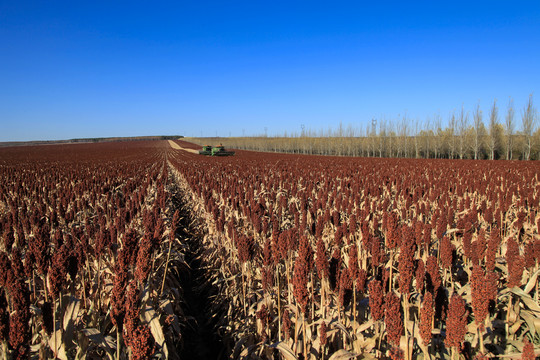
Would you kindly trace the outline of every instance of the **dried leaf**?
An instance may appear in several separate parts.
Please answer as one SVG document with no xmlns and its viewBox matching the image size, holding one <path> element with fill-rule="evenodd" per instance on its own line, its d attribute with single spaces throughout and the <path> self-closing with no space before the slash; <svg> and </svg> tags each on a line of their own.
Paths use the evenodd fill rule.
<svg viewBox="0 0 540 360">
<path fill-rule="evenodd" d="M 69 303 L 66 308 L 64 315 L 63 322 L 63 329 L 67 332 L 69 327 L 70 329 L 70 325 L 73 325 L 79 314 L 80 302 L 80 300 L 74 297 L 71 297 Z"/>
<path fill-rule="evenodd" d="M 368 329 L 373 325 L 374 321 L 375 320 L 371 319 L 369 321 L 363 324 L 358 327 L 357 332 L 359 332 L 361 333 Z"/>
<path fill-rule="evenodd" d="M 61 330 L 56 330 L 56 332 L 52 334 L 49 340 L 49 345 L 52 350 L 57 354 L 57 358 L 58 358 L 62 360 L 68 360 L 63 341 L 62 340 L 62 335 Z"/>
<path fill-rule="evenodd" d="M 531 310 L 536 313 L 537 313 L 537 316 L 540 316 L 540 305 L 533 300 L 529 295 L 520 288 L 519 287 L 515 287 L 511 289 L 511 292 L 519 296 L 521 301 Z"/>
<path fill-rule="evenodd" d="M 353 353 L 343 349 L 340 349 L 332 354 L 332 356 L 328 359 L 331 360 L 346 360 L 351 359 L 358 356 L 358 354 Z"/>
<path fill-rule="evenodd" d="M 293 351 L 289 346 L 283 342 L 279 342 L 269 346 L 270 348 L 274 348 L 278 349 L 285 359 L 290 360 L 298 360 Z"/>
<path fill-rule="evenodd" d="M 524 321 L 518 320 L 509 328 L 509 333 L 514 335 L 521 326 L 523 322 Z"/>
<path fill-rule="evenodd" d="M 151 307 L 147 306 L 144 310 L 142 314 L 143 318 L 149 324 L 150 330 L 157 344 L 162 348 L 167 359 L 168 357 L 168 350 L 165 342 L 165 338 L 163 332 L 163 330 L 159 321 L 159 317 L 157 313 Z"/>
<path fill-rule="evenodd" d="M 344 332 L 348 339 L 352 338 L 351 337 L 349 333 L 343 324 L 339 322 L 336 322 L 335 325 L 336 327 Z"/>
<path fill-rule="evenodd" d="M 524 319 L 533 337 L 535 337 L 536 331 L 535 320 L 538 318 L 536 318 L 528 311 L 522 311 L 520 314 L 521 318 Z"/>
<path fill-rule="evenodd" d="M 528 294 L 532 289 L 536 286 L 538 277 L 540 273 L 540 270 L 538 270 L 532 275 L 527 284 L 525 287 L 524 292 Z"/>
<path fill-rule="evenodd" d="M 98 329 L 92 328 L 88 328 L 86 329 L 82 329 L 81 331 L 90 341 L 107 350 L 108 351 L 110 351 L 116 348 L 116 344 L 112 344 L 113 346 L 107 341 L 103 335 Z"/>
<path fill-rule="evenodd" d="M 246 337 L 242 337 L 241 339 L 237 341 L 234 347 L 233 354 L 232 358 L 234 359 L 238 358 L 239 355 L 243 346 L 247 339 Z"/>
</svg>

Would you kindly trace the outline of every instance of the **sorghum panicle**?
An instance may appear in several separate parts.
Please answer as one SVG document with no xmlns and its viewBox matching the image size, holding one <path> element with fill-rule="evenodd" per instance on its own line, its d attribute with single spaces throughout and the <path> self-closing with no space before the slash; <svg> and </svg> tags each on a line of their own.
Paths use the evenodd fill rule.
<svg viewBox="0 0 540 360">
<path fill-rule="evenodd" d="M 374 321 L 380 320 L 383 316 L 383 291 L 381 283 L 379 280 L 374 279 L 369 282 L 368 286 L 369 290 L 369 304 L 371 315 Z"/>
<path fill-rule="evenodd" d="M 388 341 L 395 346 L 399 346 L 402 333 L 403 333 L 403 322 L 401 318 L 400 305 L 400 299 L 393 291 L 389 291 L 385 297 L 385 321 Z"/>
<path fill-rule="evenodd" d="M 463 349 L 463 344 L 465 339 L 465 335 L 467 331 L 467 314 L 463 298 L 458 293 L 454 293 L 451 298 L 449 304 L 448 317 L 446 323 L 446 338 L 444 342 L 447 347 L 453 347 L 459 350 Z"/>
</svg>

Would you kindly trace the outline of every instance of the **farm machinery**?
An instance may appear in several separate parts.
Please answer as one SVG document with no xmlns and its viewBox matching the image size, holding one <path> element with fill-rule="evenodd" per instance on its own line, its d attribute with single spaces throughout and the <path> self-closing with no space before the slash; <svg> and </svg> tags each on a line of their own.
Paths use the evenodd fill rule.
<svg viewBox="0 0 540 360">
<path fill-rule="evenodd" d="M 235 152 L 226 150 L 223 145 L 219 144 L 221 145 L 213 147 L 209 145 L 207 145 L 203 146 L 203 149 L 199 151 L 200 156 L 201 155 L 216 156 L 231 156 L 235 154 Z"/>
</svg>

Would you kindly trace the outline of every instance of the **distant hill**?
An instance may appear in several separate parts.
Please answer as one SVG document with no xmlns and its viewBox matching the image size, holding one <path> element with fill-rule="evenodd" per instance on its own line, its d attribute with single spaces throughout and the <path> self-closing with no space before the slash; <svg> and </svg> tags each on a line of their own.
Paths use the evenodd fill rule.
<svg viewBox="0 0 540 360">
<path fill-rule="evenodd" d="M 129 141 L 152 140 L 175 140 L 184 137 L 179 135 L 165 135 L 161 136 L 148 136 L 126 137 L 114 137 L 92 138 L 82 138 L 63 140 L 51 140 L 29 141 L 0 142 L 0 147 L 23 146 L 41 145 L 62 144 L 85 143 L 111 142 L 120 141 Z"/>
</svg>

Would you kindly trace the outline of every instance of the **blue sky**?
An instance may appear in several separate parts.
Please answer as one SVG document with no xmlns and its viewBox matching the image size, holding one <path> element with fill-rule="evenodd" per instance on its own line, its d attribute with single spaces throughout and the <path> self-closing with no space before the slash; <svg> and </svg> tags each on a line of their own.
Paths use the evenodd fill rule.
<svg viewBox="0 0 540 360">
<path fill-rule="evenodd" d="M 394 119 L 403 116 L 422 122 L 438 113 L 446 120 L 454 109 L 472 110 L 479 102 L 486 117 L 493 100 L 497 98 L 502 122 L 509 96 L 514 98 L 519 126 L 521 109 L 532 92 L 537 106 L 540 99 L 540 1 L 402 2 L 320 2 L 242 1 L 218 2 L 100 1 L 0 1 L 0 141 L 170 134 L 192 136 L 221 136 L 268 133 L 299 132 L 302 125 L 313 130 L 336 128 L 340 122 L 362 129 L 374 118 Z"/>
</svg>

